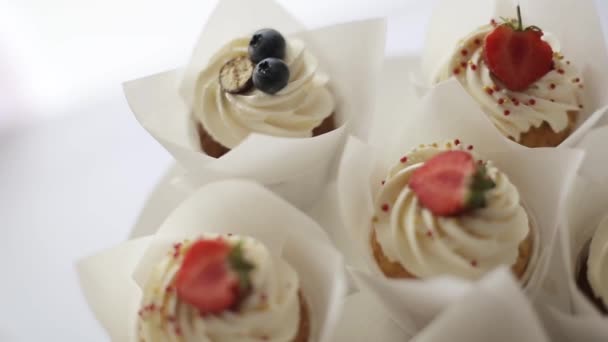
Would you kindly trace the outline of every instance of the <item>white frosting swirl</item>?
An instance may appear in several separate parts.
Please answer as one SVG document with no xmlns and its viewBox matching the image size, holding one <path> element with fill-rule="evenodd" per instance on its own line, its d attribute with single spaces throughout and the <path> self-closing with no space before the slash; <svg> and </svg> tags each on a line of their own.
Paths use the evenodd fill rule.
<svg viewBox="0 0 608 342">
<path fill-rule="evenodd" d="M 454 76 L 480 105 L 484 111 L 503 135 L 519 141 L 522 133 L 529 131 L 533 127 L 539 127 L 543 122 L 547 122 L 554 132 L 560 132 L 567 128 L 569 123 L 568 112 L 578 112 L 582 106 L 582 77 L 573 65 L 558 53 L 553 54 L 554 69 L 535 82 L 522 92 L 508 90 L 493 76 L 484 61 L 483 54 L 483 42 L 486 36 L 495 28 L 491 25 L 486 25 L 476 30 L 461 40 L 449 61 L 438 75 L 437 82 L 442 81 Z"/>
<path fill-rule="evenodd" d="M 245 257 L 256 266 L 251 275 L 252 283 L 252 291 L 240 306 L 238 312 L 227 311 L 217 315 L 201 316 L 197 309 L 179 300 L 174 287 L 174 281 L 184 256 L 191 243 L 185 242 L 168 254 L 155 269 L 147 282 L 143 295 L 142 308 L 139 313 L 139 341 L 152 342 L 173 342 L 254 341 L 288 342 L 293 340 L 298 332 L 300 316 L 299 289 L 299 277 L 291 266 L 284 261 L 270 254 L 264 245 L 251 237 L 223 237 L 233 245 L 241 240 Z M 205 238 L 213 238 L 216 236 L 205 236 Z"/>
<path fill-rule="evenodd" d="M 464 145 L 450 142 L 444 144 L 422 145 L 408 154 L 396 165 L 391 169 L 375 201 L 375 221 L 374 226 L 377 238 L 384 254 L 391 262 L 398 262 L 410 273 L 420 278 L 449 274 L 469 279 L 478 279 L 486 272 L 500 265 L 514 265 L 517 259 L 519 245 L 529 234 L 529 226 L 527 213 L 521 205 L 518 191 L 505 174 L 501 172 L 489 161 L 485 161 L 488 176 L 496 183 L 495 187 L 486 192 L 487 206 L 456 217 L 436 217 L 418 201 L 415 193 L 409 188 L 408 183 L 413 172 L 424 164 L 426 160 L 443 151 L 450 150 L 464 149 Z"/>
<path fill-rule="evenodd" d="M 600 224 L 593 237 L 592 237 L 587 264 L 588 267 L 587 272 L 588 281 L 596 297 L 600 298 L 606 306 L 608 303 L 608 216 Z"/>
<path fill-rule="evenodd" d="M 333 113 L 335 105 L 334 97 L 327 88 L 328 76 L 318 70 L 318 60 L 306 50 L 303 42 L 293 39 L 287 41 L 285 61 L 290 71 L 290 78 L 287 86 L 274 95 L 267 94 L 257 89 L 241 94 L 230 94 L 223 91 L 219 83 L 219 71 L 226 62 L 237 56 L 246 55 L 250 38 L 239 38 L 230 42 L 211 58 L 209 65 L 201 73 L 197 82 L 193 111 L 195 116 L 202 124 L 205 129 L 217 142 L 228 148 L 233 148 L 253 132 L 282 137 L 311 137 L 313 129 Z"/>
</svg>

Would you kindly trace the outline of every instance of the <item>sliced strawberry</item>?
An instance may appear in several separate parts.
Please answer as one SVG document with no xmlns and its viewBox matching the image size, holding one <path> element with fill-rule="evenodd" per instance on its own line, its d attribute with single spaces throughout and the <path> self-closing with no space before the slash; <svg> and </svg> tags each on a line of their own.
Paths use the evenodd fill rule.
<svg viewBox="0 0 608 342">
<path fill-rule="evenodd" d="M 200 314 L 217 314 L 234 307 L 238 298 L 239 278 L 237 274 L 231 270 L 228 261 L 228 257 L 231 251 L 231 247 L 226 241 L 218 240 L 200 240 L 191 245 L 186 254 L 176 279 L 176 288 L 179 298 L 200 310 Z"/>
<path fill-rule="evenodd" d="M 467 184 L 469 179 L 475 171 L 475 163 L 471 154 L 463 151 L 448 151 L 439 154 L 430 159 L 421 167 L 415 171 L 409 181 L 409 187 L 416 193 L 417 197 L 421 204 L 435 214 L 441 216 L 445 216 L 454 215 L 465 210 L 465 198 L 467 191 Z"/>
<path fill-rule="evenodd" d="M 485 63 L 494 76 L 503 83 L 506 88 L 515 91 L 522 91 L 553 69 L 553 52 L 551 46 L 541 39 L 543 32 L 538 28 L 534 26 L 523 28 L 519 6 L 518 7 L 518 26 L 509 21 L 497 27 L 485 37 L 483 54 Z"/>
<path fill-rule="evenodd" d="M 470 153 L 463 151 L 447 151 L 439 154 L 430 159 L 413 173 L 409 181 L 409 187 L 415 192 L 420 203 L 434 214 L 440 216 L 451 216 L 460 214 L 468 210 L 485 206 L 485 191 L 494 187 L 494 182 L 485 175 L 485 166 L 477 164 Z"/>
</svg>

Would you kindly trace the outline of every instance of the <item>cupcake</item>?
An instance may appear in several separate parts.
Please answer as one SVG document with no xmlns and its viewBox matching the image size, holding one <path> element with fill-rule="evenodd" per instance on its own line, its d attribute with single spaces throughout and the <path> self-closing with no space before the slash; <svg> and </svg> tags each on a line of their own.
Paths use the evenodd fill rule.
<svg viewBox="0 0 608 342">
<path fill-rule="evenodd" d="M 485 274 L 501 265 L 511 266 L 513 274 L 524 282 L 530 268 L 534 245 L 533 226 L 526 210 L 521 202 L 519 192 L 506 175 L 489 160 L 483 160 L 476 156 L 471 145 L 466 146 L 458 140 L 441 144 L 421 145 L 400 159 L 399 163 L 393 166 L 384 180 L 375 200 L 370 241 L 375 261 L 386 277 L 393 278 L 417 278 L 422 279 L 443 275 L 451 275 L 472 280 L 478 280 Z"/>
<path fill-rule="evenodd" d="M 212 57 L 205 68 L 201 70 L 196 83 L 193 101 L 192 116 L 196 124 L 202 150 L 207 154 L 217 159 L 235 147 L 251 133 L 257 133 L 281 137 L 308 137 L 320 135 L 335 129 L 334 117 L 335 103 L 334 97 L 328 88 L 328 76 L 320 71 L 317 59 L 307 50 L 303 41 L 296 39 L 286 39 L 275 29 L 260 29 L 251 36 L 237 38 L 229 42 Z"/>
<path fill-rule="evenodd" d="M 530 147 L 550 147 L 557 146 L 569 136 L 575 126 L 579 113 L 583 107 L 582 97 L 583 83 L 581 75 L 574 65 L 560 53 L 554 51 L 543 31 L 535 26 L 523 26 L 519 5 L 517 11 L 517 19 L 510 19 L 500 23 L 493 19 L 490 24 L 481 27 L 459 41 L 449 60 L 441 70 L 435 81 L 440 82 L 454 76 L 477 102 L 493 123 L 503 135 L 523 145 Z"/>
<path fill-rule="evenodd" d="M 583 249 L 579 258 L 579 264 L 577 278 L 577 283 L 579 288 L 592 303 L 604 314 L 608 314 L 608 310 L 607 306 L 608 300 L 608 227 L 608 218 L 605 218 L 599 225 L 593 236 Z"/>
<path fill-rule="evenodd" d="M 106 330 L 112 341 L 176 341 L 180 342 L 223 341 L 327 342 L 333 340 L 347 290 L 347 284 L 342 255 L 336 250 L 328 236 L 315 221 L 262 186 L 246 180 L 227 180 L 207 184 L 193 192 L 172 211 L 153 235 L 131 240 L 79 261 L 78 271 L 83 292 L 94 314 Z"/>
<path fill-rule="evenodd" d="M 141 308 L 138 313 L 138 337 L 141 342 L 182 341 L 284 341 L 307 342 L 311 333 L 311 322 L 307 302 L 300 286 L 299 276 L 293 267 L 279 256 L 271 253 L 263 243 L 251 237 L 231 235 L 207 235 L 194 241 L 185 240 L 174 245 L 151 272 L 144 287 Z"/>
</svg>

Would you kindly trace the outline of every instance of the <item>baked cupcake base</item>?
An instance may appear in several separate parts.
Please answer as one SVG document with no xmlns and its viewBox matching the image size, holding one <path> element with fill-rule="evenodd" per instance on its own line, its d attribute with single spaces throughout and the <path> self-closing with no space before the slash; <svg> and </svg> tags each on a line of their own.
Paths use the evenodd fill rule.
<svg viewBox="0 0 608 342">
<path fill-rule="evenodd" d="M 293 341 L 296 342 L 308 342 L 310 334 L 311 327 L 309 310 L 303 295 L 301 291 L 298 293 L 300 308 L 300 320 L 298 329 L 298 333 Z"/>
<path fill-rule="evenodd" d="M 589 282 L 587 274 L 588 270 L 587 266 L 589 254 L 590 245 L 591 239 L 585 245 L 582 250 L 580 254 L 578 263 L 577 268 L 576 281 L 578 287 L 588 300 L 592 302 L 604 315 L 608 315 L 608 309 L 601 299 L 596 296 L 593 291 Z"/>
<path fill-rule="evenodd" d="M 406 278 L 415 279 L 417 277 L 406 270 L 400 263 L 396 262 L 390 261 L 383 252 L 382 248 L 376 238 L 375 228 L 373 228 L 370 237 L 370 241 L 375 261 L 385 275 L 390 278 Z M 512 272 L 518 279 L 522 280 L 526 271 L 532 255 L 533 241 L 533 235 L 531 231 L 526 238 L 520 243 L 518 257 L 515 263 L 511 268 Z"/>
<path fill-rule="evenodd" d="M 210 156 L 215 158 L 219 158 L 225 154 L 230 151 L 230 149 L 222 145 L 213 138 L 205 129 L 200 122 L 197 125 L 197 131 L 199 136 L 200 146 L 205 153 Z M 331 131 L 335 129 L 335 124 L 334 115 L 333 112 L 330 116 L 323 120 L 320 125 L 313 129 L 313 136 L 318 136 Z"/>
<path fill-rule="evenodd" d="M 539 127 L 533 127 L 529 130 L 521 135 L 518 143 L 525 146 L 534 148 L 535 147 L 556 147 L 568 137 L 574 129 L 578 116 L 578 112 L 568 112 L 568 120 L 569 118 L 568 126 L 563 130 L 559 132 L 554 132 L 553 130 L 547 122 L 543 122 Z M 511 136 L 510 139 L 515 141 Z"/>
</svg>

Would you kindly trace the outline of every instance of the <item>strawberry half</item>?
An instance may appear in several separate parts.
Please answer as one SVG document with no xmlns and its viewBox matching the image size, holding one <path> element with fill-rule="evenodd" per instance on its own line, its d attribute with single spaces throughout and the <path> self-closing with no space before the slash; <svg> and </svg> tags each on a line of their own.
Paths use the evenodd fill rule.
<svg viewBox="0 0 608 342">
<path fill-rule="evenodd" d="M 512 21 L 501 24 L 485 37 L 483 54 L 484 60 L 489 69 L 496 78 L 501 81 L 506 88 L 515 91 L 522 91 L 553 69 L 553 52 L 551 46 L 540 38 L 543 34 L 542 30 L 535 26 L 523 27 L 519 5 L 517 9 L 518 19 L 517 27 Z"/>
<path fill-rule="evenodd" d="M 470 153 L 463 151 L 446 151 L 435 156 L 427 161 L 413 173 L 408 185 L 413 190 L 421 204 L 434 214 L 440 216 L 454 216 L 476 208 L 484 207 L 486 203 L 485 198 L 485 192 L 495 186 L 494 182 L 487 176 L 485 166 L 477 164 Z"/>
<path fill-rule="evenodd" d="M 232 246 L 222 239 L 208 240 L 202 239 L 192 244 L 185 256 L 176 278 L 176 290 L 180 299 L 197 308 L 201 314 L 217 314 L 236 307 L 238 303 L 249 290 L 249 273 L 254 266 L 243 258 L 241 245 Z"/>
</svg>

